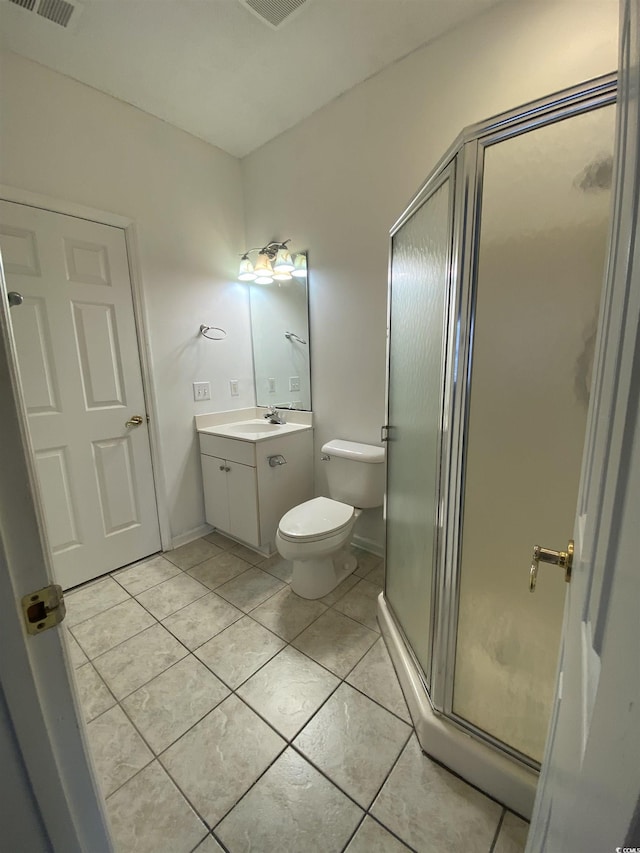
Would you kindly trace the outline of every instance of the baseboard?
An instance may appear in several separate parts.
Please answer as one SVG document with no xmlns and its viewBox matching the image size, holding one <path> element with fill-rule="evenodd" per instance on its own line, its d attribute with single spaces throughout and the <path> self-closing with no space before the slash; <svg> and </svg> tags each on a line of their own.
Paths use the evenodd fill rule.
<svg viewBox="0 0 640 853">
<path fill-rule="evenodd" d="M 171 550 L 175 549 L 183 545 L 187 544 L 212 532 L 214 529 L 210 524 L 204 524 L 194 529 L 181 534 L 172 538 L 171 543 Z"/>
<path fill-rule="evenodd" d="M 351 539 L 351 544 L 363 550 L 380 557 L 384 557 L 384 549 L 382 545 L 374 540 L 356 535 Z"/>
</svg>

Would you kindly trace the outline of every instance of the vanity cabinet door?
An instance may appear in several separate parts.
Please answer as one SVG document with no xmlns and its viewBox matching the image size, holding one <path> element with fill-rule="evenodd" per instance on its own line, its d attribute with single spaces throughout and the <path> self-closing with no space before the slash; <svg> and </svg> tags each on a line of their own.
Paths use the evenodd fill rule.
<svg viewBox="0 0 640 853">
<path fill-rule="evenodd" d="M 256 468 L 233 462 L 227 462 L 227 467 L 231 470 L 227 471 L 227 485 L 229 524 L 228 531 L 234 536 L 248 543 L 260 547 L 260 541 L 258 507 L 258 497 Z"/>
<path fill-rule="evenodd" d="M 227 532 L 231 532 L 227 482 L 227 467 L 230 467 L 226 461 L 217 457 L 202 455 L 201 459 L 202 465 L 206 521 L 213 526 Z"/>
</svg>

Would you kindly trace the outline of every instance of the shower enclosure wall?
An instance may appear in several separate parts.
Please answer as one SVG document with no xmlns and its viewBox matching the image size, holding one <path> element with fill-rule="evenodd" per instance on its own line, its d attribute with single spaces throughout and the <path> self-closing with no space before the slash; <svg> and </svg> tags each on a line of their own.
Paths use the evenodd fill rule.
<svg viewBox="0 0 640 853">
<path fill-rule="evenodd" d="M 464 130 L 391 231 L 387 408 L 386 583 L 379 607 L 381 625 L 408 700 L 422 748 L 521 814 L 530 815 L 553 697 L 565 592 L 564 575 L 556 568 L 542 567 L 535 596 L 528 592 L 528 574 L 534 544 L 563 550 L 573 529 L 608 234 L 616 81 L 607 76 Z"/>
</svg>

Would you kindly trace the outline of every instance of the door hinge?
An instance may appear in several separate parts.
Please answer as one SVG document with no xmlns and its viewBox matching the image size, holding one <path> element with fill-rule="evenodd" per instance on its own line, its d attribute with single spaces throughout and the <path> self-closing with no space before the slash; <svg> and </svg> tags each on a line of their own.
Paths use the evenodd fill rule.
<svg viewBox="0 0 640 853">
<path fill-rule="evenodd" d="M 66 608 L 62 586 L 55 584 L 51 585 L 31 593 L 22 597 L 22 609 L 27 632 L 36 635 L 56 626 L 62 622 L 66 613 Z"/>
</svg>

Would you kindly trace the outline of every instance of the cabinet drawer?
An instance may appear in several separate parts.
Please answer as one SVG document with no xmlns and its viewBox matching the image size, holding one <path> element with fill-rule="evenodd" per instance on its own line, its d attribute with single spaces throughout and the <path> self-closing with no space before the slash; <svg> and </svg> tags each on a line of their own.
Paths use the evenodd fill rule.
<svg viewBox="0 0 640 853">
<path fill-rule="evenodd" d="M 248 442 L 203 433 L 199 433 L 200 449 L 202 454 L 213 456 L 223 459 L 255 467 L 255 444 Z"/>
</svg>

